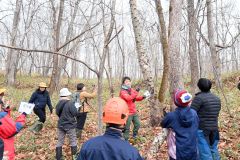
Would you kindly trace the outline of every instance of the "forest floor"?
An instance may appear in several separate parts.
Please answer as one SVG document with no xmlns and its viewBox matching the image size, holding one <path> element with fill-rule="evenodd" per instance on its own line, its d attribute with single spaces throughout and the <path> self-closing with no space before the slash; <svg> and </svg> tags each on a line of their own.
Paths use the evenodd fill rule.
<svg viewBox="0 0 240 160">
<path fill-rule="evenodd" d="M 240 158 L 240 92 L 236 87 L 236 77 L 240 75 L 240 72 L 223 76 L 223 85 L 224 83 L 223 91 L 216 91 L 214 86 L 213 88 L 213 92 L 221 97 L 222 103 L 222 109 L 219 117 L 220 135 L 220 139 L 219 149 L 221 154 L 222 160 L 239 160 Z M 34 114 L 28 115 L 26 126 L 16 137 L 15 145 L 16 147 L 16 159 L 33 160 L 53 160 L 55 156 L 55 147 L 57 140 L 57 121 L 58 119 L 55 112 L 51 117 L 47 109 L 47 121 L 45 122 L 43 130 L 38 134 L 34 134 L 27 129 L 34 123 L 37 118 Z M 139 140 L 133 145 L 140 150 L 141 155 L 146 155 L 148 149 L 154 138 L 162 129 L 159 127 L 149 127 L 148 122 L 149 109 L 145 107 L 147 103 L 143 102 L 138 104 L 139 115 L 141 120 L 141 128 L 139 132 Z M 26 76 L 18 76 L 18 82 L 15 88 L 7 88 L 7 97 L 10 97 L 17 106 L 22 101 L 28 101 L 33 91 L 35 90 L 38 83 L 42 81 L 47 82 L 48 79 L 42 77 L 34 76 L 30 77 Z M 86 140 L 97 135 L 97 115 L 96 111 L 90 109 L 83 133 L 82 138 L 78 140 L 79 149 Z M 62 87 L 66 86 L 70 88 L 73 93 L 75 91 L 74 87 L 77 82 L 83 82 L 90 88 L 96 82 L 93 80 L 70 80 L 68 85 L 63 85 L 68 83 L 68 79 L 64 79 L 61 83 Z M 157 155 L 154 155 L 154 159 L 167 159 L 167 148 L 165 142 L 161 147 Z M 65 139 L 64 151 L 64 155 L 67 160 L 70 160 L 70 147 L 68 147 L 68 141 Z M 108 92 L 107 82 L 105 82 L 104 87 L 105 88 L 103 100 L 105 103 L 109 95 L 109 90 Z M 120 81 L 115 81 L 115 95 L 118 97 Z M 53 94 L 52 101 L 54 108 L 58 100 L 57 92 Z M 97 110 L 96 100 L 91 100 L 90 103 Z M 16 110 L 12 112 L 14 117 L 20 114 Z M 0 82 L 4 82 L 4 77 L 0 73 Z M 227 106 L 232 114 L 231 118 L 227 111 Z M 226 102 L 222 93 L 226 95 L 227 102 Z M 184 84 L 188 85 L 188 81 Z M 1 84 L 0 88 L 3 87 Z"/>
</svg>

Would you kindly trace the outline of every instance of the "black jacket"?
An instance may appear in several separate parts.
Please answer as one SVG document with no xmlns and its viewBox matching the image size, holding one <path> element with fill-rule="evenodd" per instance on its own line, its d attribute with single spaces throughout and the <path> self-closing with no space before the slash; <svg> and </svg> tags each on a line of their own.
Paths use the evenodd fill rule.
<svg viewBox="0 0 240 160">
<path fill-rule="evenodd" d="M 219 98 L 217 96 L 210 92 L 200 92 L 198 93 L 197 93 L 192 102 L 191 107 L 191 108 L 195 109 L 198 115 L 200 121 L 199 124 L 199 129 L 202 130 L 206 130 L 213 131 L 218 130 L 218 119 L 219 113 L 221 109 L 221 102 Z"/>
<path fill-rule="evenodd" d="M 46 107 L 47 104 L 51 113 L 52 113 L 52 108 L 53 110 L 50 98 L 48 91 L 44 90 L 46 91 L 42 92 L 38 90 L 36 90 L 32 95 L 29 101 L 29 103 L 34 103 L 35 105 L 35 107 L 40 108 L 42 109 Z"/>
<path fill-rule="evenodd" d="M 77 125 L 76 118 L 78 112 L 77 109 L 72 101 L 68 100 L 60 100 L 57 105 L 56 108 L 56 114 L 57 114 L 59 118 L 58 123 L 58 128 L 65 130 L 73 129 L 76 128 L 76 123 Z"/>
</svg>

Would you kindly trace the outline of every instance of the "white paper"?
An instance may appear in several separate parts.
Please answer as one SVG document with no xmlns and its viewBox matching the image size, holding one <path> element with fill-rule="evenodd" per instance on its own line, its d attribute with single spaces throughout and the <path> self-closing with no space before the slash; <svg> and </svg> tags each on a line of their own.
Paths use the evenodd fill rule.
<svg viewBox="0 0 240 160">
<path fill-rule="evenodd" d="M 27 114 L 31 114 L 32 111 L 35 105 L 35 104 L 25 102 L 21 102 L 20 105 L 18 112 L 22 113 L 25 112 Z"/>
</svg>

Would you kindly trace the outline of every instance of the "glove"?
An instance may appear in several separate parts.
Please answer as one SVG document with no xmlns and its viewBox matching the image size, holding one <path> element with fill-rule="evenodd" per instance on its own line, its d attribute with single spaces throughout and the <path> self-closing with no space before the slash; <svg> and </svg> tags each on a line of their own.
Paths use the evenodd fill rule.
<svg viewBox="0 0 240 160">
<path fill-rule="evenodd" d="M 145 91 L 143 95 L 143 97 L 147 99 L 151 97 L 151 95 L 149 91 Z"/>
<path fill-rule="evenodd" d="M 140 90 L 139 86 L 138 88 L 137 86 L 136 91 L 139 92 Z"/>
</svg>

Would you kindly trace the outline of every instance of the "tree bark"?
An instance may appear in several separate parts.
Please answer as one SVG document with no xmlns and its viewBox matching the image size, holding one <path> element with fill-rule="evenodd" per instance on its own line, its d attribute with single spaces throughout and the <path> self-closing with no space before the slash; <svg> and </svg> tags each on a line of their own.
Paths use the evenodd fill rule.
<svg viewBox="0 0 240 160">
<path fill-rule="evenodd" d="M 168 42 L 169 46 L 170 64 L 170 75 L 169 79 L 170 83 L 170 90 L 171 96 L 173 96 L 174 90 L 179 88 L 183 88 L 184 87 L 183 83 L 181 66 L 180 56 L 181 58 L 180 49 L 180 39 L 181 39 L 180 35 L 181 29 L 182 9 L 182 0 L 179 0 L 175 1 L 170 1 L 169 16 L 169 37 Z"/>
<path fill-rule="evenodd" d="M 161 103 L 164 103 L 167 90 L 168 86 L 169 70 L 169 57 L 168 44 L 167 33 L 166 26 L 164 18 L 163 11 L 161 3 L 161 0 L 155 0 L 155 3 L 158 16 L 160 27 L 160 39 L 162 44 L 163 56 L 163 64 L 164 62 L 163 68 L 163 72 L 161 84 L 160 89 L 158 94 L 158 98 Z"/>
<path fill-rule="evenodd" d="M 212 16 L 213 18 L 212 7 L 213 9 L 212 4 L 213 2 L 210 0 L 206 0 L 207 8 L 207 19 L 208 37 L 210 46 L 211 58 L 212 66 L 214 75 L 214 79 L 217 87 L 220 88 L 222 86 L 221 77 L 220 59 L 219 56 L 216 51 L 215 42 L 215 34 L 214 30 L 213 21 Z"/>
<path fill-rule="evenodd" d="M 7 85 L 14 85 L 16 80 L 16 76 L 18 63 L 18 53 L 14 53 L 17 51 L 10 49 L 8 50 L 7 59 L 7 64 L 6 75 Z M 18 27 L 20 19 L 20 12 L 22 1 L 23 0 L 16 0 L 16 7 L 14 13 L 13 23 L 11 35 L 10 44 L 11 46 L 15 46 L 16 44 L 17 35 Z"/>
<path fill-rule="evenodd" d="M 62 19 L 64 7 L 64 0 L 60 0 L 60 6 L 59 10 L 58 19 L 56 23 L 56 11 L 53 4 L 52 3 L 53 11 L 53 24 L 54 28 L 53 35 L 54 47 L 54 51 L 57 52 L 59 47 L 60 37 L 60 30 L 62 22 Z M 56 89 L 57 89 L 59 80 L 58 74 L 59 68 L 58 70 L 59 64 L 59 60 L 58 55 L 54 55 L 53 58 L 53 68 L 50 82 L 49 91 L 49 92 L 51 96 Z"/>
<path fill-rule="evenodd" d="M 198 88 L 197 89 L 197 84 L 199 77 L 199 67 L 197 51 L 196 40 L 196 29 L 197 31 L 196 24 L 196 16 L 194 8 L 194 1 L 192 0 L 187 0 L 188 6 L 187 10 L 188 14 L 189 30 L 189 50 L 190 62 L 191 80 L 191 93 L 194 94 L 197 92 Z"/>
<path fill-rule="evenodd" d="M 154 95 L 154 81 L 153 74 L 151 69 L 150 60 L 148 56 L 144 47 L 143 39 L 141 34 L 142 30 L 141 24 L 140 22 L 138 13 L 137 8 L 136 0 L 130 0 L 129 2 L 130 4 L 131 16 L 134 33 L 136 46 L 137 56 L 138 54 L 138 59 L 142 73 L 144 81 L 144 83 L 147 87 L 148 90 L 152 92 L 153 95 Z M 150 97 L 148 100 L 148 106 L 150 109 L 150 122 L 151 126 L 155 126 L 160 124 L 159 120 L 160 111 L 159 109 L 156 105 L 155 96 Z"/>
<path fill-rule="evenodd" d="M 111 40 L 111 36 L 113 31 L 115 21 L 114 18 L 115 18 L 114 15 L 115 10 L 116 0 L 114 0 L 112 1 L 111 14 L 112 15 L 111 18 L 110 25 L 108 31 L 106 32 L 105 24 L 103 24 L 104 36 L 104 45 L 102 55 L 100 59 L 101 59 L 99 67 L 98 78 L 98 98 L 97 96 L 98 104 L 98 134 L 101 135 L 102 133 L 103 126 L 102 123 L 103 103 L 102 99 L 103 99 L 102 95 L 103 93 L 103 87 L 102 89 L 103 83 L 103 77 L 105 61 L 107 56 L 108 48 L 108 46 Z M 105 16 L 104 14 L 103 16 Z"/>
</svg>

